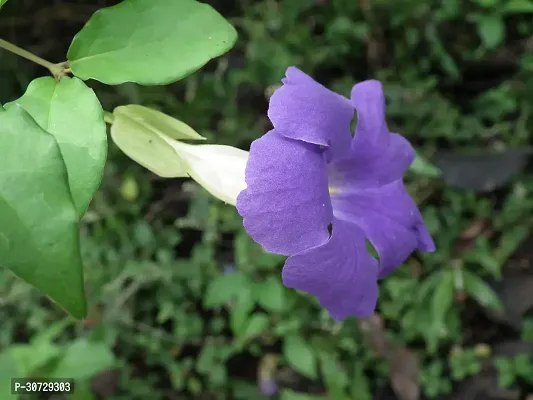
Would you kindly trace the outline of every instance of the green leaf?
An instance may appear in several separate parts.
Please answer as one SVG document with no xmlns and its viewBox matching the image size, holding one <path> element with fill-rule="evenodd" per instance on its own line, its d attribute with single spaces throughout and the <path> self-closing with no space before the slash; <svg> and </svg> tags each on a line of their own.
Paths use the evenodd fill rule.
<svg viewBox="0 0 533 400">
<path fill-rule="evenodd" d="M 496 311 L 502 311 L 503 307 L 500 300 L 496 294 L 490 286 L 482 279 L 468 270 L 464 270 L 463 273 L 464 279 L 464 283 L 465 291 L 473 297 L 477 301 L 482 305 L 486 307 L 490 308 Z"/>
<path fill-rule="evenodd" d="M 84 338 L 81 338 L 72 343 L 66 350 L 64 356 L 59 360 L 50 376 L 52 378 L 63 378 L 67 377 L 75 379 L 87 379 L 105 370 L 113 367 L 115 363 L 114 354 L 106 344 L 101 342 L 91 342 Z"/>
<path fill-rule="evenodd" d="M 4 155 L 0 158 L 0 265 L 9 269 L 18 276 L 41 291 L 62 306 L 76 318 L 84 318 L 86 314 L 86 303 L 83 285 L 83 272 L 79 241 L 78 215 L 69 190 L 66 170 L 58 145 L 53 136 L 44 131 L 21 106 L 13 106 L 6 112 L 0 113 L 0 147 Z"/>
<path fill-rule="evenodd" d="M 491 249 L 486 249 L 477 247 L 471 250 L 466 253 L 463 257 L 464 261 L 466 261 L 477 264 L 484 268 L 486 271 L 496 278 L 501 278 L 501 271 L 502 263 L 500 263 L 497 257 L 491 253 L 490 254 Z"/>
<path fill-rule="evenodd" d="M 246 327 L 246 323 L 248 320 L 249 315 L 254 308 L 255 304 L 254 298 L 251 287 L 249 286 L 242 289 L 238 296 L 236 300 L 236 304 L 232 308 L 230 314 L 230 326 L 234 336 L 241 336 L 243 331 Z"/>
<path fill-rule="evenodd" d="M 48 363 L 61 354 L 61 349 L 59 346 L 49 342 L 38 342 L 40 343 L 29 345 L 24 344 L 14 345 L 11 349 L 13 358 L 19 367 L 21 373 L 21 377 L 28 377 L 33 375 Z"/>
<path fill-rule="evenodd" d="M 34 345 L 38 346 L 44 343 L 50 343 L 54 341 L 65 329 L 76 322 L 76 320 L 69 317 L 67 317 L 55 322 L 37 334 L 32 337 L 31 342 Z"/>
<path fill-rule="evenodd" d="M 533 1 L 529 0 L 511 0 L 504 2 L 502 8 L 502 12 L 508 14 L 512 14 L 529 13 L 533 12 Z"/>
<path fill-rule="evenodd" d="M 208 343 L 203 346 L 198 355 L 196 361 L 196 367 L 197 371 L 203 374 L 208 373 L 215 363 L 216 363 L 217 347 L 214 343 Z"/>
<path fill-rule="evenodd" d="M 530 382 L 533 377 L 533 367 L 530 356 L 531 355 L 522 353 L 515 356 L 513 360 L 514 367 L 514 371 L 515 371 L 517 375 Z"/>
<path fill-rule="evenodd" d="M 266 310 L 272 312 L 282 312 L 286 307 L 285 287 L 282 284 L 280 280 L 273 276 L 269 276 L 265 281 L 255 285 L 254 293 L 258 304 L 262 306 Z"/>
<path fill-rule="evenodd" d="M 210 60 L 227 52 L 236 43 L 237 35 L 235 28 L 210 6 L 193 0 L 170 1 L 166 0 L 127 0 L 115 6 L 98 10 L 74 38 L 67 55 L 73 74 L 83 79 L 95 79 L 110 85 L 115 85 L 130 81 L 145 85 L 154 85 L 167 84 L 183 78 L 198 70 Z"/>
<path fill-rule="evenodd" d="M 324 352 L 319 356 L 320 364 L 320 369 L 329 393 L 333 398 L 341 400 L 349 400 L 349 399 L 344 390 L 348 382 L 349 381 L 345 370 L 341 366 L 336 356 Z"/>
<path fill-rule="evenodd" d="M 242 334 L 239 338 L 239 341 L 242 343 L 251 339 L 259 335 L 265 331 L 268 327 L 269 323 L 269 319 L 267 315 L 263 313 L 256 313 L 252 314 L 243 330 Z"/>
<path fill-rule="evenodd" d="M 430 178 L 436 178 L 440 176 L 440 170 L 431 163 L 419 154 L 417 152 L 415 159 L 409 168 L 411 172 L 418 175 L 423 176 Z"/>
<path fill-rule="evenodd" d="M 454 296 L 454 269 L 449 269 L 440 273 L 440 278 L 439 280 L 432 298 L 431 308 L 435 329 L 438 330 L 446 324 L 444 324 L 446 315 L 453 304 Z"/>
<path fill-rule="evenodd" d="M 475 4 L 476 3 L 480 6 L 486 8 L 490 8 L 494 7 L 498 4 L 498 0 L 475 0 Z"/>
<path fill-rule="evenodd" d="M 49 76 L 33 80 L 22 97 L 6 105 L 6 110 L 15 104 L 22 106 L 37 122 L 42 128 L 52 134 L 59 145 L 68 173 L 70 190 L 79 215 L 83 216 L 93 196 L 101 182 L 107 154 L 107 135 L 102 108 L 93 90 L 89 88 L 79 79 L 65 77 L 59 82 Z"/>
<path fill-rule="evenodd" d="M 498 384 L 500 387 L 507 388 L 511 386 L 515 383 L 517 377 L 514 370 L 513 362 L 509 359 L 502 357 L 495 357 L 494 361 L 494 365 L 498 372 Z"/>
<path fill-rule="evenodd" d="M 220 275 L 209 283 L 206 290 L 203 301 L 203 306 L 208 309 L 225 305 L 229 301 L 233 299 L 237 299 L 242 289 L 250 284 L 250 283 L 247 277 L 238 271 L 237 272 Z"/>
<path fill-rule="evenodd" d="M 356 362 L 355 370 L 351 378 L 351 390 L 352 398 L 356 398 L 362 400 L 371 400 L 375 398 L 372 394 L 372 391 L 369 384 L 369 380 L 366 375 L 364 371 L 364 365 Z"/>
<path fill-rule="evenodd" d="M 488 49 L 492 49 L 500 45 L 504 38 L 505 32 L 505 28 L 504 23 L 500 15 L 486 15 L 479 18 L 477 22 L 478 24 L 478 32 L 481 40 L 484 46 Z"/>
<path fill-rule="evenodd" d="M 0 398 L 5 399 L 15 399 L 19 396 L 11 394 L 11 379 L 14 377 L 23 377 L 19 368 L 18 367 L 12 354 L 12 348 L 8 348 L 0 352 Z"/>
<path fill-rule="evenodd" d="M 295 392 L 291 390 L 286 389 L 281 392 L 280 400 L 326 400 L 326 397 L 322 396 L 318 396 L 310 395 L 305 393 L 301 393 Z"/>
<path fill-rule="evenodd" d="M 9 0 L 0 0 L 0 7 L 1 7 Z"/>
<path fill-rule="evenodd" d="M 98 399 L 94 393 L 92 392 L 90 382 L 82 381 L 80 382 L 76 382 L 75 389 L 74 387 L 74 392 L 71 396 L 70 400 L 98 400 Z"/>
<path fill-rule="evenodd" d="M 292 335 L 287 337 L 286 336 L 283 346 L 283 354 L 288 364 L 294 368 L 295 370 L 303 375 L 312 379 L 316 379 L 317 375 L 317 358 L 315 353 L 311 347 L 305 342 L 303 338 L 297 335 Z"/>
</svg>

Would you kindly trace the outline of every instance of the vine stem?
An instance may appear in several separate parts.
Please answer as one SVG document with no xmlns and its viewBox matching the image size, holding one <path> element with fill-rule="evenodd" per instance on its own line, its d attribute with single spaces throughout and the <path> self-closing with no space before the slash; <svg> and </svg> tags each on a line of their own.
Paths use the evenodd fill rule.
<svg viewBox="0 0 533 400">
<path fill-rule="evenodd" d="M 57 64 L 52 63 L 41 58 L 32 53 L 17 46 L 0 38 L 0 47 L 17 55 L 31 61 L 48 69 L 53 76 L 58 80 L 63 76 L 70 72 L 67 61 Z"/>
</svg>

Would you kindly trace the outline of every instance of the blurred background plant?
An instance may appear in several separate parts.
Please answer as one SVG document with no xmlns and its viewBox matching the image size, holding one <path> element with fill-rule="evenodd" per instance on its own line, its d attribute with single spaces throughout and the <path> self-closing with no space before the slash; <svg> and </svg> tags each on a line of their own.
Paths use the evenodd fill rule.
<svg viewBox="0 0 533 400">
<path fill-rule="evenodd" d="M 533 0 L 420 1 L 350 0 L 212 0 L 208 1 L 235 25 L 241 36 L 235 49 L 181 82 L 163 87 L 143 87 L 133 84 L 109 87 L 90 81 L 105 109 L 132 103 L 154 107 L 186 122 L 212 142 L 246 148 L 269 128 L 266 112 L 269 97 L 289 65 L 295 65 L 333 89 L 348 95 L 353 82 L 374 77 L 383 81 L 388 98 L 388 125 L 410 139 L 421 156 L 407 177 L 408 187 L 420 206 L 439 249 L 435 254 L 416 254 L 382 284 L 377 315 L 367 320 L 332 321 L 314 299 L 283 287 L 279 277 L 284 258 L 266 253 L 245 234 L 235 209 L 213 198 L 191 180 L 161 180 L 133 162 L 111 144 L 105 179 L 83 222 L 82 233 L 90 316 L 76 323 L 32 288 L 4 270 L 0 275 L 0 385 L 7 385 L 11 376 L 69 376 L 78 380 L 74 399 L 265 399 L 300 400 L 523 399 L 533 391 L 533 321 L 528 313 L 533 305 L 533 237 L 529 236 L 533 215 L 533 176 L 528 168 L 533 125 Z M 56 63 L 62 60 L 72 37 L 98 8 L 118 3 L 110 0 L 64 1 L 11 0 L 0 10 L 0 36 Z M 20 97 L 31 80 L 47 71 L 0 49 L 0 104 Z"/>
</svg>

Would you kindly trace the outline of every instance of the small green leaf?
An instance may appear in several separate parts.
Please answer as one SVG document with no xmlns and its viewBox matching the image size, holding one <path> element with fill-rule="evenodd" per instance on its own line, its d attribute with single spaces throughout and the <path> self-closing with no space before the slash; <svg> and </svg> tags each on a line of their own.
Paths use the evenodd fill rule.
<svg viewBox="0 0 533 400">
<path fill-rule="evenodd" d="M 329 393 L 336 399 L 343 400 L 349 400 L 349 399 L 344 390 L 348 382 L 348 378 L 345 370 L 341 366 L 336 356 L 324 352 L 319 356 L 320 365 L 320 369 Z"/>
<path fill-rule="evenodd" d="M 72 325 L 77 321 L 71 317 L 67 317 L 55 322 L 37 334 L 31 339 L 31 343 L 38 346 L 42 343 L 50 343 L 54 341 L 58 335 L 60 335 L 68 326 Z"/>
<path fill-rule="evenodd" d="M 91 389 L 91 385 L 90 382 L 84 381 L 80 381 L 82 382 L 76 382 L 75 389 L 74 387 L 74 392 L 71 396 L 70 400 L 98 400 L 97 396 L 95 395 Z"/>
<path fill-rule="evenodd" d="M 441 174 L 440 170 L 431 163 L 424 158 L 420 154 L 416 153 L 416 157 L 410 167 L 410 171 L 417 175 L 424 176 L 430 178 L 438 178 Z"/>
<path fill-rule="evenodd" d="M 236 304 L 232 308 L 230 314 L 230 326 L 232 331 L 235 336 L 241 336 L 243 331 L 246 327 L 246 323 L 248 320 L 249 315 L 254 308 L 255 304 L 254 298 L 251 287 L 249 286 L 242 289 L 236 299 Z"/>
<path fill-rule="evenodd" d="M 303 338 L 297 335 L 293 335 L 286 337 L 283 346 L 283 354 L 288 364 L 294 368 L 295 370 L 303 375 L 312 379 L 316 379 L 317 375 L 317 357 L 311 346 L 306 343 Z"/>
<path fill-rule="evenodd" d="M 71 196 L 67 180 L 67 173 L 59 147 L 53 136 L 44 131 L 21 106 L 13 106 L 6 112 L 0 113 L 0 147 L 4 153 L 0 160 L 0 265 L 9 269 L 21 278 L 41 291 L 62 306 L 76 318 L 84 318 L 86 313 L 86 303 L 83 285 L 83 271 L 79 243 L 78 215 Z"/>
<path fill-rule="evenodd" d="M 107 137 L 106 128 L 103 118 L 103 110 L 93 90 L 89 88 L 79 79 L 65 77 L 59 82 L 49 76 L 33 80 L 22 97 L 6 105 L 6 110 L 14 104 L 22 106 L 36 121 L 42 128 L 52 134 L 58 142 L 68 173 L 70 189 L 75 204 L 80 216 L 84 214 L 93 196 L 101 182 L 107 154 Z"/>
<path fill-rule="evenodd" d="M 530 356 L 529 354 L 523 354 L 519 354 L 514 357 L 513 362 L 514 366 L 514 370 L 516 374 L 526 380 L 530 381 L 533 377 L 533 367 Z"/>
<path fill-rule="evenodd" d="M 13 348 L 9 347 L 0 352 L 0 398 L 5 399 L 16 399 L 20 396 L 11 394 L 11 379 L 14 377 L 18 377 L 22 378 L 24 377 L 21 372 L 16 363 L 12 353 L 12 349 Z"/>
<path fill-rule="evenodd" d="M 502 5 L 502 9 L 503 13 L 508 14 L 514 14 L 529 13 L 533 12 L 533 0 L 508 0 Z"/>
<path fill-rule="evenodd" d="M 504 310 L 500 300 L 496 294 L 490 286 L 479 277 L 468 270 L 463 270 L 464 279 L 465 291 L 475 299 L 482 305 L 497 311 Z"/>
<path fill-rule="evenodd" d="M 502 266 L 498 261 L 494 255 L 485 253 L 486 254 L 479 254 L 480 258 L 478 260 L 479 265 L 483 267 L 484 268 L 496 278 L 500 278 L 501 274 L 501 268 Z"/>
<path fill-rule="evenodd" d="M 440 273 L 440 279 L 439 279 L 434 293 L 432 298 L 431 307 L 434 325 L 439 329 L 444 326 L 445 318 L 453 303 L 454 297 L 454 269 L 449 269 Z"/>
<path fill-rule="evenodd" d="M 210 60 L 227 52 L 235 43 L 237 36 L 235 28 L 210 6 L 193 0 L 170 1 L 166 0 L 127 0 L 115 6 L 98 10 L 74 38 L 67 55 L 73 74 L 83 79 L 95 79 L 107 84 L 114 85 L 130 81 L 146 85 L 157 85 L 171 83 L 187 76 L 200 68 Z"/>
<path fill-rule="evenodd" d="M 84 338 L 80 338 L 68 346 L 63 357 L 59 360 L 50 376 L 52 378 L 62 378 L 67 377 L 75 379 L 87 379 L 92 377 L 98 373 L 113 367 L 115 362 L 114 354 L 106 344 L 101 342 L 91 342 Z"/>
<path fill-rule="evenodd" d="M 216 362 L 216 358 L 217 348 L 215 344 L 211 343 L 208 343 L 203 346 L 198 355 L 196 361 L 196 368 L 198 372 L 203 373 L 208 373 L 213 366 Z"/>
<path fill-rule="evenodd" d="M 266 280 L 255 285 L 254 293 L 258 304 L 268 311 L 273 312 L 280 312 L 284 310 L 286 306 L 285 289 L 280 280 L 273 276 L 269 276 Z"/>
<path fill-rule="evenodd" d="M 295 392 L 291 390 L 286 389 L 281 392 L 280 400 L 326 400 L 326 397 L 322 396 L 316 396 L 304 393 L 301 393 Z"/>
<path fill-rule="evenodd" d="M 492 49 L 500 45 L 504 38 L 505 32 L 505 27 L 501 15 L 486 15 L 479 18 L 477 22 L 478 24 L 478 32 L 481 40 L 484 46 L 488 49 Z"/>
<path fill-rule="evenodd" d="M 240 342 L 243 343 L 254 338 L 262 333 L 267 329 L 269 324 L 269 320 L 268 316 L 264 313 L 255 313 L 251 315 L 246 324 L 239 339 Z"/>
<path fill-rule="evenodd" d="M 48 363 L 61 354 L 61 349 L 59 346 L 52 343 L 43 341 L 36 344 L 30 345 L 22 344 L 11 347 L 13 358 L 21 371 L 21 376 L 26 377 L 32 376 Z"/>
<path fill-rule="evenodd" d="M 511 387 L 515 383 L 516 379 L 516 374 L 514 370 L 513 362 L 507 358 L 501 357 L 496 357 L 494 360 L 494 365 L 498 372 L 498 386 L 505 388 Z"/>
<path fill-rule="evenodd" d="M 9 0 L 0 0 L 0 9 L 5 3 Z"/>
<path fill-rule="evenodd" d="M 475 0 L 475 4 L 476 3 L 480 6 L 486 8 L 490 8 L 494 7 L 498 4 L 498 0 Z"/>
<path fill-rule="evenodd" d="M 355 371 L 351 379 L 351 390 L 352 398 L 356 398 L 362 400 L 371 400 L 375 397 L 371 394 L 372 392 L 369 384 L 369 380 L 366 375 L 364 371 L 364 366 L 359 363 L 356 363 Z"/>
<path fill-rule="evenodd" d="M 250 284 L 246 276 L 237 271 L 237 272 L 220 275 L 208 284 L 203 301 L 203 306 L 208 309 L 225 305 L 229 301 L 233 299 L 237 299 L 242 289 Z"/>
</svg>

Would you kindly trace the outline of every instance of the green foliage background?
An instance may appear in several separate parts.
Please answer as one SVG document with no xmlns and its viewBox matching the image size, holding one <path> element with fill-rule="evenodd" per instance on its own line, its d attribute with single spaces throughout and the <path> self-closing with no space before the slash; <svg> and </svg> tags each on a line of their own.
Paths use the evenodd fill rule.
<svg viewBox="0 0 533 400">
<path fill-rule="evenodd" d="M 214 199 L 190 180 L 161 180 L 132 162 L 111 144 L 104 181 L 84 220 L 82 241 L 90 316 L 80 324 L 64 318 L 63 312 L 5 270 L 0 273 L 0 385 L 7 385 L 8 378 L 54 369 L 54 375 L 78 378 L 77 399 L 209 399 L 263 399 L 257 381 L 277 381 L 281 399 L 392 399 L 408 392 L 408 357 L 381 351 L 365 332 L 365 326 L 353 318 L 335 325 L 313 299 L 282 287 L 280 280 L 282 258 L 265 253 L 245 235 L 235 209 Z M 131 102 L 157 108 L 188 123 L 212 142 L 245 148 L 269 128 L 266 112 L 269 94 L 278 86 L 287 66 L 294 64 L 334 90 L 347 94 L 355 81 L 371 78 L 383 80 L 388 98 L 389 127 L 409 137 L 420 153 L 429 158 L 445 150 L 490 151 L 531 145 L 533 122 L 533 2 L 529 0 L 425 1 L 283 0 L 211 1 L 239 30 L 240 38 L 235 49 L 179 83 L 152 88 L 127 83 L 113 88 L 90 82 L 106 110 Z M 406 179 L 439 248 L 435 254 L 415 255 L 382 284 L 378 311 L 386 325 L 375 336 L 417 354 L 420 368 L 415 368 L 424 398 L 458 398 L 470 378 L 495 368 L 498 372 L 496 385 L 513 393 L 527 393 L 531 387 L 531 323 L 527 316 L 527 295 L 512 304 L 504 294 L 516 288 L 507 276 L 533 257 L 530 251 L 518 250 L 528 240 L 533 208 L 533 177 L 525 171 L 494 192 L 484 193 L 455 188 L 434 177 L 411 173 Z M 0 35 L 51 60 L 65 53 L 71 38 L 95 10 L 113 1 L 49 2 L 10 0 L 1 11 Z M 32 79 L 44 71 L 5 52 L 0 52 L 0 104 L 19 97 Z M 469 163 L 467 169 L 482 173 L 487 164 Z M 509 341 L 522 347 L 513 352 L 500 350 Z"/>
</svg>

